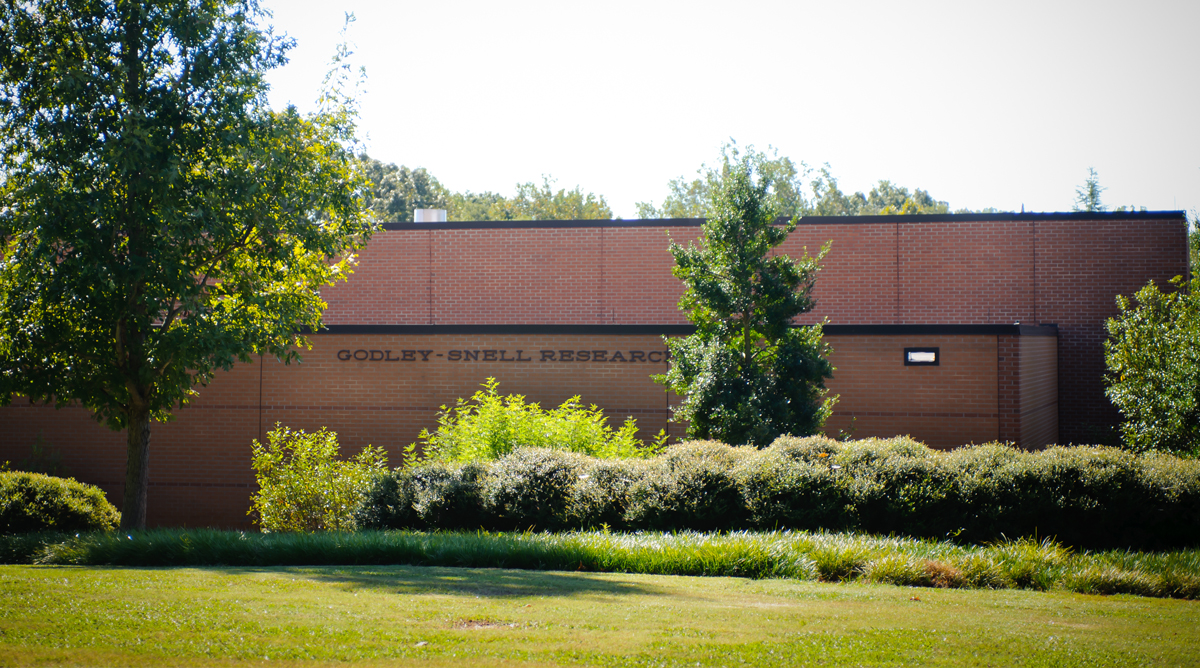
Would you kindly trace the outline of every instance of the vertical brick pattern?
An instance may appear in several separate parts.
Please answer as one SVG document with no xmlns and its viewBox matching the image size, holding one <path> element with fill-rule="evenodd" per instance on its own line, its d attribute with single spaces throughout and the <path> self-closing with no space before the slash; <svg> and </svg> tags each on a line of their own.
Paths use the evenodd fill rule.
<svg viewBox="0 0 1200 668">
<path fill-rule="evenodd" d="M 1059 442 L 1058 411 L 1058 381 L 1057 338 L 1044 336 L 1019 336 L 1020 364 L 1019 392 L 1020 400 L 1020 444 L 1026 448 L 1039 448 Z"/>
<path fill-rule="evenodd" d="M 996 440 L 998 433 L 996 355 L 996 336 L 943 336 L 827 336 L 834 351 L 829 357 L 835 368 L 834 377 L 826 383 L 830 394 L 840 396 L 824 432 L 835 437 L 844 434 L 857 438 L 909 435 L 934 447 L 949 447 Z M 938 347 L 942 362 L 935 366 L 905 366 L 904 347 Z"/>
<path fill-rule="evenodd" d="M 1120 416 L 1104 395 L 1103 375 L 1104 371 L 1103 342 L 1107 336 L 1104 322 L 1118 313 L 1115 295 L 1131 295 L 1152 279 L 1160 284 L 1187 272 L 1186 222 L 1179 220 L 1058 220 L 1037 222 L 1037 281 L 1039 322 L 1058 324 L 1060 442 L 1093 443 L 1113 438 L 1113 428 Z"/>
<path fill-rule="evenodd" d="M 838 324 L 900 324 L 897 297 L 897 224 L 800 224 L 781 247 L 780 252 L 797 259 L 807 252 L 815 256 L 825 243 L 830 243 L 830 250 L 817 277 L 814 294 L 817 304 L 813 311 L 800 318 L 805 325 L 820 322 L 826 317 Z"/>
<path fill-rule="evenodd" d="M 796 257 L 833 242 L 814 290 L 818 307 L 801 322 L 829 321 L 835 324 L 1059 324 L 1060 424 L 1063 442 L 1094 442 L 1109 437 L 1118 415 L 1102 393 L 1104 321 L 1116 314 L 1115 295 L 1132 293 L 1151 280 L 1161 283 L 1187 271 L 1186 227 L 1182 219 L 1019 219 L 998 221 L 802 223 L 778 251 Z M 671 275 L 667 236 L 682 244 L 697 239 L 697 227 L 575 228 L 517 229 L 498 226 L 492 229 L 380 232 L 365 251 L 352 282 L 328 290 L 328 324 L 678 324 L 686 322 L 676 307 L 683 286 Z"/>
<path fill-rule="evenodd" d="M 998 441 L 1017 443 L 1021 441 L 1021 409 L 1020 394 L 1021 350 L 1019 336 L 996 336 L 997 353 L 996 360 L 997 376 L 997 410 L 999 417 Z"/>
</svg>

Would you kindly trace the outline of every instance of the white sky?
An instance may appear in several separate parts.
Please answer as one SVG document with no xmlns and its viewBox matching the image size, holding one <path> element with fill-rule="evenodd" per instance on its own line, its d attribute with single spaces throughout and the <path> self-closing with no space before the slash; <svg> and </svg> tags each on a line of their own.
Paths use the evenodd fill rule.
<svg viewBox="0 0 1200 668">
<path fill-rule="evenodd" d="M 926 191 L 955 207 L 1069 211 L 1089 166 L 1098 170 L 1105 204 L 1192 211 L 1200 205 L 1200 3 L 1188 0 L 1123 2 L 730 2 L 522 2 L 264 0 L 276 29 L 298 40 L 289 65 L 270 74 L 272 105 L 312 110 L 347 10 L 358 16 L 349 34 L 356 50 L 352 61 L 368 70 L 360 128 L 373 158 L 427 169 L 451 190 L 513 192 L 515 183 L 555 176 L 558 188 L 576 185 L 605 197 L 617 216 L 636 217 L 635 201 L 662 202 L 668 181 L 716 160 L 728 137 L 816 165 L 828 162 L 844 191 L 868 190 L 879 178 Z"/>
</svg>

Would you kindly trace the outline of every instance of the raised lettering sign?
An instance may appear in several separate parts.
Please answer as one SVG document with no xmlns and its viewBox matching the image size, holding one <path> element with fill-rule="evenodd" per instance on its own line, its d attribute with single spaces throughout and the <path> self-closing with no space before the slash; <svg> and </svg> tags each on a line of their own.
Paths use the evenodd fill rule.
<svg viewBox="0 0 1200 668">
<path fill-rule="evenodd" d="M 642 363 L 661 364 L 669 360 L 668 351 L 615 350 L 540 350 L 535 352 L 537 362 L 582 363 Z M 376 362 L 432 362 L 435 350 L 390 350 L 344 349 L 336 351 L 336 358 L 341 361 Z M 536 359 L 523 349 L 512 351 L 505 349 L 477 349 L 473 350 L 450 350 L 444 353 L 437 353 L 436 357 L 452 362 L 532 362 Z"/>
</svg>

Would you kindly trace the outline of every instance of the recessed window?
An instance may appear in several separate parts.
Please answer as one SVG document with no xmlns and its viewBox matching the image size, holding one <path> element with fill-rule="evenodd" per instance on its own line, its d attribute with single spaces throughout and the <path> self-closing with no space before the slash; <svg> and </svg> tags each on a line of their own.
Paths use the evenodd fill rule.
<svg viewBox="0 0 1200 668">
<path fill-rule="evenodd" d="M 922 348 L 905 348 L 904 353 L 904 364 L 907 366 L 918 366 L 939 365 L 940 361 L 940 355 L 939 348 L 935 347 L 924 347 Z"/>
</svg>

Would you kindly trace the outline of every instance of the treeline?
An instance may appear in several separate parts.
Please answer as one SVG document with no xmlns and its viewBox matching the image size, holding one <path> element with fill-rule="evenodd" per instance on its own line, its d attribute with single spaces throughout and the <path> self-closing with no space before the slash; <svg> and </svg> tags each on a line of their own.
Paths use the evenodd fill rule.
<svg viewBox="0 0 1200 668">
<path fill-rule="evenodd" d="M 605 198 L 577 187 L 572 189 L 556 188 L 554 179 L 544 175 L 541 184 L 533 182 L 517 183 L 513 197 L 494 192 L 451 191 L 424 168 L 411 168 L 382 162 L 363 154 L 360 159 L 371 185 L 370 206 L 381 222 L 412 222 L 415 208 L 446 209 L 448 221 L 470 221 L 613 219 L 613 212 Z M 881 179 L 868 193 L 843 193 L 827 164 L 818 170 L 780 155 L 773 148 L 767 153 L 730 144 L 723 149 L 726 154 L 750 156 L 759 173 L 772 178 L 771 200 L 782 216 L 830 216 L 951 213 L 949 202 L 938 200 L 921 188 L 909 189 Z M 702 164 L 695 179 L 677 178 L 668 182 L 668 193 L 660 206 L 650 202 L 637 202 L 637 218 L 705 218 L 711 189 L 720 177 L 719 170 Z M 957 209 L 954 213 L 972 213 L 967 209 Z M 977 212 L 998 212 L 990 207 Z"/>
<path fill-rule="evenodd" d="M 613 213 L 603 196 L 587 193 L 577 186 L 573 189 L 554 189 L 552 178 L 544 175 L 542 185 L 532 182 L 517 184 L 515 196 L 509 197 L 490 191 L 477 193 L 469 191 L 452 192 L 424 168 L 409 168 L 379 161 L 364 154 L 359 157 L 371 186 L 370 206 L 380 222 L 413 222 L 415 208 L 446 209 L 448 221 L 554 220 L 613 219 Z"/>
</svg>

